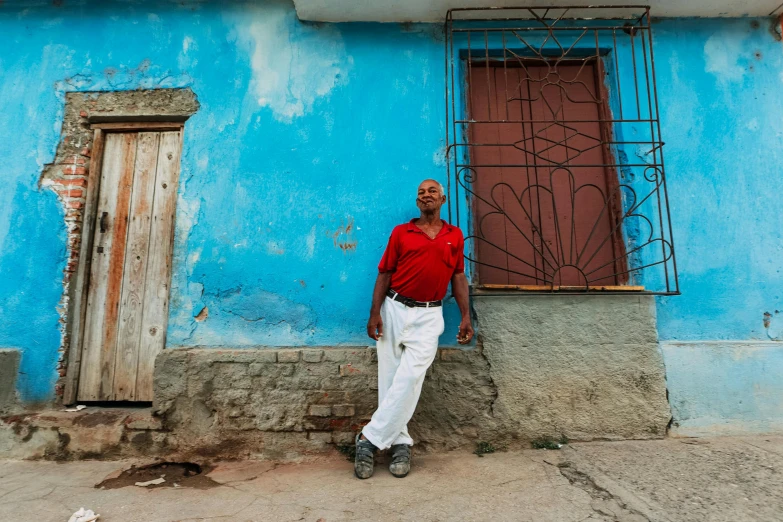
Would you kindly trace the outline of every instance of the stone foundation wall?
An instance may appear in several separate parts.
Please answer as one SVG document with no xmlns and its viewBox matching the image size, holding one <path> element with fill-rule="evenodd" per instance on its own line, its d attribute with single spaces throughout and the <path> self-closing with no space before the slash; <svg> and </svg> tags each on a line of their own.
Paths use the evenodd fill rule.
<svg viewBox="0 0 783 522">
<path fill-rule="evenodd" d="M 322 451 L 328 444 L 351 445 L 354 436 L 369 420 L 377 405 L 377 367 L 375 350 L 364 347 L 351 348 L 297 349 L 172 349 L 163 351 L 156 361 L 154 410 L 163 420 L 163 426 L 170 434 L 170 445 L 186 453 L 227 456 L 258 455 L 274 458 L 286 458 L 302 453 Z M 419 408 L 410 426 L 412 436 L 425 447 L 454 448 L 473 443 L 478 437 L 492 438 L 494 422 L 490 413 L 495 391 L 489 376 L 489 367 L 480 350 L 467 351 L 443 349 L 428 373 Z"/>
<path fill-rule="evenodd" d="M 509 446 L 539 438 L 579 440 L 656 438 L 664 436 L 671 416 L 666 396 L 664 368 L 656 337 L 654 300 L 648 296 L 537 296 L 475 299 L 479 331 L 478 346 L 469 350 L 441 349 L 427 376 L 419 405 L 410 424 L 411 435 L 423 448 L 444 449 L 471 446 L 480 441 Z M 156 360 L 154 412 L 161 417 L 171 446 L 186 452 L 220 456 L 259 455 L 281 458 L 322 450 L 330 444 L 349 445 L 360 428 L 368 422 L 377 404 L 377 368 L 375 349 L 333 347 L 313 349 L 167 349 Z"/>
</svg>

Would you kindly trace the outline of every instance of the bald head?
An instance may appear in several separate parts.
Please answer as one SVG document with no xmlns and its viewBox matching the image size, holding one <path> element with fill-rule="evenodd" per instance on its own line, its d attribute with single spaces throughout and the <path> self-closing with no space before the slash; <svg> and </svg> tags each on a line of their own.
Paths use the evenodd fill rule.
<svg viewBox="0 0 783 522">
<path fill-rule="evenodd" d="M 441 195 L 445 195 L 445 190 L 442 184 L 436 180 L 432 179 L 425 179 L 420 183 L 419 188 L 420 190 L 424 184 L 435 184 L 439 188 L 440 192 Z"/>
<path fill-rule="evenodd" d="M 438 181 L 431 179 L 426 179 L 419 184 L 417 194 L 417 205 L 421 211 L 422 215 L 427 214 L 434 215 L 439 217 L 441 207 L 445 203 L 446 199 L 443 186 Z"/>
</svg>

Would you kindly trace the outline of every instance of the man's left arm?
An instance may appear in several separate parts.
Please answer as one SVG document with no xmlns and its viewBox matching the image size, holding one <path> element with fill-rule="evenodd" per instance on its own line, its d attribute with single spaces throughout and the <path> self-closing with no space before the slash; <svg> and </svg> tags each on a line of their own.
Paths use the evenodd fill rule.
<svg viewBox="0 0 783 522">
<path fill-rule="evenodd" d="M 467 344 L 472 338 L 474 334 L 474 330 L 471 323 L 469 304 L 469 293 L 468 282 L 464 272 L 453 273 L 451 280 L 452 288 L 452 293 L 457 303 L 461 313 L 461 320 L 457 339 L 459 344 Z"/>
</svg>

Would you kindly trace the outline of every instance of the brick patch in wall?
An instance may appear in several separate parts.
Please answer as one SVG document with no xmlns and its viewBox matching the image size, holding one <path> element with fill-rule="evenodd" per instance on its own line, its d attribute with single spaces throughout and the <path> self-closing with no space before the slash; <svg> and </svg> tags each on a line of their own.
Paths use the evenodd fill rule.
<svg viewBox="0 0 783 522">
<path fill-rule="evenodd" d="M 43 167 L 39 182 L 39 187 L 51 189 L 57 196 L 63 208 L 64 222 L 67 234 L 65 267 L 62 277 L 63 293 L 57 308 L 60 318 L 61 338 L 57 370 L 60 377 L 55 387 L 58 399 L 62 396 L 70 346 L 69 325 L 70 302 L 75 291 L 71 284 L 73 274 L 77 272 L 82 242 L 82 227 L 94 132 L 90 126 L 90 121 L 124 121 L 167 118 L 180 119 L 186 118 L 198 111 L 199 103 L 191 89 L 157 89 L 131 91 L 66 93 L 63 120 L 60 139 L 53 161 Z"/>
</svg>

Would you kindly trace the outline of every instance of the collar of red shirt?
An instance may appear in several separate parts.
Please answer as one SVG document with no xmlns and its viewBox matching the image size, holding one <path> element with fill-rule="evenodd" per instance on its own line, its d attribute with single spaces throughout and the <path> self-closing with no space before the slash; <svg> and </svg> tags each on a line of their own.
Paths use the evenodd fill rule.
<svg viewBox="0 0 783 522">
<path fill-rule="evenodd" d="M 454 227 L 445 221 L 441 219 L 443 226 L 439 232 L 436 236 L 436 238 L 444 234 L 448 233 L 452 231 Z M 413 232 L 424 233 L 420 228 L 415 225 L 415 223 L 418 218 L 414 218 L 409 221 L 407 229 L 408 232 Z"/>
</svg>

